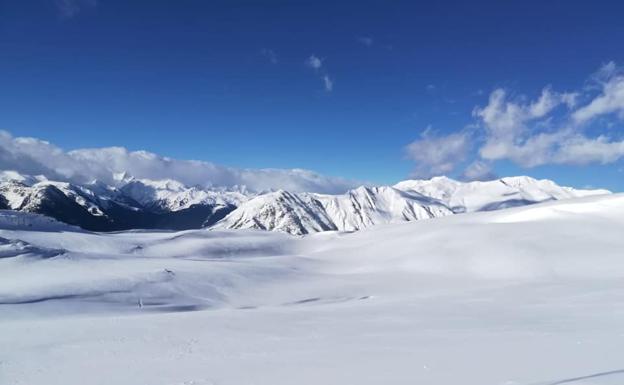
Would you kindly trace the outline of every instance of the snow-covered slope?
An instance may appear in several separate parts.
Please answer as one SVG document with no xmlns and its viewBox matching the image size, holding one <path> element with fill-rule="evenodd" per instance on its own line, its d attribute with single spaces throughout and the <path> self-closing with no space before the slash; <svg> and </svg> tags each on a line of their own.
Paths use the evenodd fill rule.
<svg viewBox="0 0 624 385">
<path fill-rule="evenodd" d="M 300 193 L 296 194 L 284 191 L 279 191 L 262 195 L 245 202 L 213 227 L 217 229 L 257 229 L 278 231 L 298 235 L 330 230 L 353 231 L 379 224 L 432 218 L 453 214 L 447 207 L 416 192 L 406 192 L 386 186 L 382 187 L 361 187 L 340 195 Z"/>
<path fill-rule="evenodd" d="M 525 176 L 510 177 L 489 181 L 461 182 L 445 177 L 435 177 L 429 180 L 408 180 L 397 183 L 394 187 L 404 191 L 413 191 L 438 200 L 456 212 L 489 211 L 507 207 L 520 206 L 544 201 L 566 199 L 594 195 L 610 194 L 608 190 L 582 190 L 559 186 L 551 180 L 539 180 Z"/>
<path fill-rule="evenodd" d="M 325 232 L 302 237 L 259 231 L 120 232 L 103 234 L 68 231 L 0 230 L 0 383 L 38 385 L 102 385 L 315 384 L 540 385 L 617 385 L 624 383 L 622 365 L 624 280 L 624 194 L 615 194 L 544 203 L 505 210 L 448 216 L 435 220 L 383 225 L 352 233 Z"/>
<path fill-rule="evenodd" d="M 285 232 L 297 235 L 329 230 L 353 231 L 363 229 L 374 225 L 433 218 L 470 211 L 489 211 L 509 207 L 519 206 L 552 200 L 566 199 L 591 195 L 608 194 L 607 190 L 578 190 L 567 187 L 562 187 L 549 180 L 538 180 L 528 177 L 514 177 L 486 182 L 474 182 L 464 183 L 444 177 L 437 177 L 429 180 L 410 180 L 401 182 L 392 187 L 387 186 L 375 187 L 361 187 L 340 195 L 293 193 L 280 191 L 259 196 L 243 204 L 214 226 L 217 229 L 239 229 L 250 228 Z"/>
</svg>

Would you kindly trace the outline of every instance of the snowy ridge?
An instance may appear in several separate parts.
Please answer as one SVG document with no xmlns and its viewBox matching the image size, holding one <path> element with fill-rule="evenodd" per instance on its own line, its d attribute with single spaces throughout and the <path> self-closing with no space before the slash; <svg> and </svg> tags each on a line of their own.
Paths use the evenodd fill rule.
<svg viewBox="0 0 624 385">
<path fill-rule="evenodd" d="M 44 214 L 61 221 L 91 230 L 100 231 L 122 230 L 137 228 L 151 228 L 174 229 L 201 228 L 204 223 L 210 225 L 222 218 L 247 197 L 239 191 L 206 190 L 195 187 L 187 187 L 176 181 L 168 180 L 159 181 L 137 180 L 125 174 L 117 176 L 120 188 L 108 185 L 97 180 L 81 185 L 52 181 L 40 176 L 35 177 L 23 175 L 12 171 L 6 171 L 0 174 L 0 209 L 7 209 Z"/>
<path fill-rule="evenodd" d="M 594 195 L 610 194 L 609 190 L 583 190 L 560 186 L 550 180 L 539 180 L 526 176 L 508 177 L 490 181 L 461 182 L 445 177 L 435 177 L 429 180 L 408 180 L 397 183 L 394 187 L 404 191 L 413 191 L 438 200 L 456 212 L 489 211 L 502 208 L 517 206 L 553 200 L 559 200 Z"/>
<path fill-rule="evenodd" d="M 429 180 L 411 180 L 400 182 L 394 186 L 360 187 L 340 195 L 293 193 L 282 191 L 261 195 L 246 202 L 212 227 L 216 229 L 258 229 L 284 232 L 299 235 L 328 230 L 354 231 L 380 224 L 394 223 L 440 217 L 459 213 L 477 211 L 487 211 L 548 201 L 593 195 L 608 194 L 607 190 L 578 190 L 567 187 L 562 187 L 549 180 L 538 180 L 528 177 L 514 177 L 485 182 L 460 182 L 444 177 L 436 177 Z"/>
<path fill-rule="evenodd" d="M 0 172 L 0 209 L 9 209 L 44 214 L 63 222 L 96 231 L 106 231 L 145 228 L 172 229 L 178 230 L 206 227 L 221 229 L 258 229 L 284 232 L 299 235 L 331 230 L 356 231 L 376 225 L 441 217 L 457 213 L 494 210 L 546 201 L 610 193 L 605 190 L 580 190 L 559 186 L 550 180 L 538 180 L 528 177 L 513 177 L 485 182 L 460 182 L 444 177 L 438 177 L 427 180 L 407 180 L 393 186 L 361 187 L 336 195 L 280 190 L 268 193 L 214 188 L 190 187 L 171 179 L 158 180 L 136 179 L 126 173 L 115 175 L 116 186 L 111 186 L 97 180 L 81 185 L 49 180 L 42 176 L 22 175 L 13 171 Z"/>
<path fill-rule="evenodd" d="M 60 193 L 82 207 L 94 216 L 105 216 L 101 209 L 96 195 L 89 190 L 63 182 L 55 182 L 46 180 L 30 185 L 14 181 L 5 182 L 0 184 L 0 194 L 6 198 L 8 209 L 32 212 L 36 212 L 46 198 L 51 192 L 56 193 Z"/>
<path fill-rule="evenodd" d="M 214 229 L 257 229 L 278 231 L 298 235 L 330 230 L 354 231 L 369 227 L 377 224 L 416 220 L 451 215 L 452 213 L 447 207 L 418 193 L 401 191 L 384 185 L 383 187 L 360 187 L 340 195 L 300 193 L 296 194 L 283 191 L 261 195 L 243 204 L 215 225 Z"/>
<path fill-rule="evenodd" d="M 131 179 L 120 189 L 123 193 L 145 206 L 159 209 L 167 211 L 176 211 L 189 208 L 194 205 L 211 205 L 224 207 L 229 206 L 238 206 L 243 201 L 247 199 L 245 195 L 236 191 L 221 191 L 202 189 L 198 187 L 188 187 L 178 181 L 172 180 L 157 180 L 159 181 Z"/>
<path fill-rule="evenodd" d="M 246 202 L 211 228 L 218 229 L 250 229 L 275 230 L 297 235 L 337 229 L 334 223 L 325 210 L 320 200 L 313 194 L 302 193 L 296 194 L 280 190 L 278 191 L 261 195 Z"/>
</svg>

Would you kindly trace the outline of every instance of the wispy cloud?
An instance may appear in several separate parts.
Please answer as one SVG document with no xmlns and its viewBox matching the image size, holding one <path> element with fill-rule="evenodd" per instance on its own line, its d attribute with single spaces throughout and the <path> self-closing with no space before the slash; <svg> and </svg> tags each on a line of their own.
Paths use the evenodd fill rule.
<svg viewBox="0 0 624 385">
<path fill-rule="evenodd" d="M 56 6 L 59 13 L 61 17 L 69 19 L 74 17 L 86 8 L 92 8 L 98 5 L 98 0 L 54 0 Z"/>
<path fill-rule="evenodd" d="M 275 51 L 271 49 L 263 48 L 261 51 L 262 56 L 264 56 L 269 62 L 273 64 L 277 64 L 278 63 L 278 59 L 277 55 Z"/>
<path fill-rule="evenodd" d="M 464 131 L 447 135 L 436 135 L 430 126 L 421 133 L 420 138 L 405 146 L 405 152 L 407 157 L 415 162 L 416 166 L 412 174 L 413 177 L 423 178 L 450 173 L 455 169 L 458 164 L 465 160 L 471 145 L 469 138 L 468 133 Z"/>
<path fill-rule="evenodd" d="M 327 72 L 324 67 L 324 60 L 317 56 L 313 54 L 306 59 L 305 64 L 310 68 L 316 73 L 319 74 L 321 80 L 323 84 L 325 91 L 329 92 L 333 91 L 334 85 L 334 81 Z"/>
<path fill-rule="evenodd" d="M 491 163 L 479 160 L 476 160 L 468 165 L 462 174 L 461 179 L 469 181 L 484 181 L 496 179 L 497 177 L 492 168 L 492 164 Z"/>
<path fill-rule="evenodd" d="M 368 47 L 372 46 L 374 43 L 374 39 L 370 37 L 363 36 L 357 38 L 357 41 L 361 44 Z"/>
<path fill-rule="evenodd" d="M 594 77 L 600 85 L 602 89 L 600 95 L 592 100 L 590 103 L 574 112 L 572 116 L 575 122 L 580 124 L 588 122 L 597 117 L 607 114 L 617 113 L 621 119 L 624 119 L 624 71 L 618 69 L 614 62 L 610 62 L 603 66 Z"/>
<path fill-rule="evenodd" d="M 331 78 L 327 75 L 324 75 L 322 79 L 323 79 L 324 86 L 326 91 L 331 92 L 333 89 L 333 82 Z"/>
<path fill-rule="evenodd" d="M 306 61 L 306 65 L 315 70 L 317 70 L 321 68 L 323 64 L 323 60 L 315 55 L 312 55 L 308 57 Z"/>
</svg>

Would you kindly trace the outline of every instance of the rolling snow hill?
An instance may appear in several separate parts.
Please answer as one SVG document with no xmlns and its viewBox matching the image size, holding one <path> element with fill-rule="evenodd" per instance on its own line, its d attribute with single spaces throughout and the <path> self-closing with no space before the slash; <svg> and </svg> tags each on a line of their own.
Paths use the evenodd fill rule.
<svg viewBox="0 0 624 385">
<path fill-rule="evenodd" d="M 0 353 L 0 384 L 58 385 L 109 385 L 307 384 L 550 385 L 616 385 L 624 381 L 620 352 L 624 346 L 624 286 L 624 237 L 624 194 L 578 198 L 495 211 L 451 215 L 426 221 L 380 225 L 354 233 L 326 232 L 301 237 L 256 230 L 90 233 L 57 224 L 37 229 L 25 225 L 34 214 L 9 212 L 21 225 L 7 229 L 0 214 Z"/>
</svg>

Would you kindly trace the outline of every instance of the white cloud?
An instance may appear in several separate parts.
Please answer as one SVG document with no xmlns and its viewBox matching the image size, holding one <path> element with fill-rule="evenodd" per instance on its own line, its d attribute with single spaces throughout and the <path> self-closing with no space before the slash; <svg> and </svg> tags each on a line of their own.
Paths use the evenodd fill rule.
<svg viewBox="0 0 624 385">
<path fill-rule="evenodd" d="M 314 70 L 316 74 L 320 76 L 320 79 L 323 83 L 324 89 L 328 92 L 332 92 L 334 85 L 334 81 L 325 70 L 320 71 L 323 66 L 323 59 L 320 58 L 312 54 L 306 61 L 306 65 Z"/>
<path fill-rule="evenodd" d="M 436 136 L 431 134 L 431 129 L 427 128 L 421 136 L 421 138 L 407 145 L 405 149 L 408 158 L 414 161 L 417 164 L 412 176 L 422 178 L 440 175 L 447 174 L 453 171 L 459 163 L 465 159 L 470 148 L 471 144 L 467 133 L 463 132 L 455 133 L 444 136 Z"/>
<path fill-rule="evenodd" d="M 572 117 L 577 124 L 582 124 L 602 115 L 615 113 L 622 119 L 624 119 L 624 75 L 618 73 L 613 62 L 602 68 L 599 72 L 598 78 L 607 78 L 601 83 L 602 89 L 601 94 L 595 98 L 588 104 L 580 108 L 573 113 Z"/>
<path fill-rule="evenodd" d="M 577 92 L 556 92 L 550 87 L 545 87 L 537 98 L 532 100 L 522 96 L 512 96 L 504 89 L 495 89 L 490 95 L 486 105 L 474 108 L 472 116 L 478 120 L 473 144 L 464 130 L 444 136 L 432 136 L 428 130 L 419 139 L 407 146 L 408 156 L 417 163 L 415 175 L 422 176 L 451 173 L 469 156 L 471 145 L 476 143 L 477 151 L 472 162 L 460 176 L 465 179 L 480 180 L 494 178 L 493 167 L 497 161 L 508 160 L 520 166 L 529 168 L 549 164 L 570 165 L 611 164 L 624 158 L 624 133 L 616 131 L 624 119 L 624 70 L 610 61 L 591 77 L 590 85 Z"/>
<path fill-rule="evenodd" d="M 331 78 L 327 75 L 324 75 L 322 79 L 324 84 L 325 90 L 329 92 L 331 92 L 333 89 L 333 82 Z"/>
<path fill-rule="evenodd" d="M 494 90 L 491 94 L 487 106 L 474 109 L 473 115 L 480 120 L 485 132 L 485 141 L 479 149 L 480 158 L 489 161 L 508 159 L 523 167 L 532 167 L 547 164 L 559 164 L 582 165 L 592 163 L 605 164 L 615 162 L 624 156 L 624 143 L 610 138 L 605 135 L 590 138 L 583 130 L 583 124 L 601 116 L 615 114 L 624 119 L 624 78 L 612 62 L 601 68 L 593 79 L 601 85 L 599 95 L 592 97 L 590 88 L 581 93 L 556 93 L 547 86 L 536 100 L 528 102 L 520 98 L 516 100 L 509 100 L 505 91 L 501 89 Z M 590 100 L 585 105 L 579 106 L 579 99 Z M 566 110 L 556 110 L 560 106 L 567 106 Z M 611 122 L 607 122 L 606 129 Z"/>
<path fill-rule="evenodd" d="M 230 187 L 243 185 L 252 190 L 259 191 L 279 188 L 294 191 L 308 191 L 332 193 L 343 192 L 349 188 L 355 187 L 357 183 L 346 179 L 324 176 L 308 170 L 296 169 L 242 169 L 223 166 L 204 161 L 180 160 L 165 157 L 145 151 L 130 151 L 122 147 L 83 149 L 66 152 L 53 144 L 34 138 L 15 138 L 5 131 L 0 131 L 0 170 L 12 170 L 31 175 L 46 175 L 49 179 L 82 183 L 97 179 L 110 184 L 115 184 L 114 174 L 125 172 L 137 178 L 152 179 L 175 179 L 187 185 L 214 186 Z"/>
<path fill-rule="evenodd" d="M 323 64 L 323 60 L 318 57 L 314 55 L 312 55 L 306 60 L 306 64 L 311 68 L 317 70 L 321 68 Z"/>
<path fill-rule="evenodd" d="M 553 156 L 553 162 L 561 164 L 571 164 L 582 165 L 592 163 L 596 163 L 607 164 L 615 162 L 624 156 L 624 141 L 612 141 L 605 136 L 599 136 L 596 138 L 588 138 L 582 135 L 576 135 L 568 137 L 560 146 L 558 150 Z"/>
<path fill-rule="evenodd" d="M 559 141 L 565 138 L 568 134 L 569 129 L 563 129 L 552 131 L 538 131 L 551 125 L 551 115 L 556 108 L 563 105 L 570 109 L 577 104 L 578 93 L 556 93 L 547 86 L 536 100 L 528 102 L 522 100 L 510 101 L 504 89 L 496 89 L 491 93 L 488 104 L 484 107 L 475 109 L 473 115 L 481 120 L 485 131 L 485 143 L 479 148 L 479 155 L 484 159 L 491 161 L 509 159 L 525 167 L 531 167 L 551 162 L 552 154 Z"/>
</svg>

